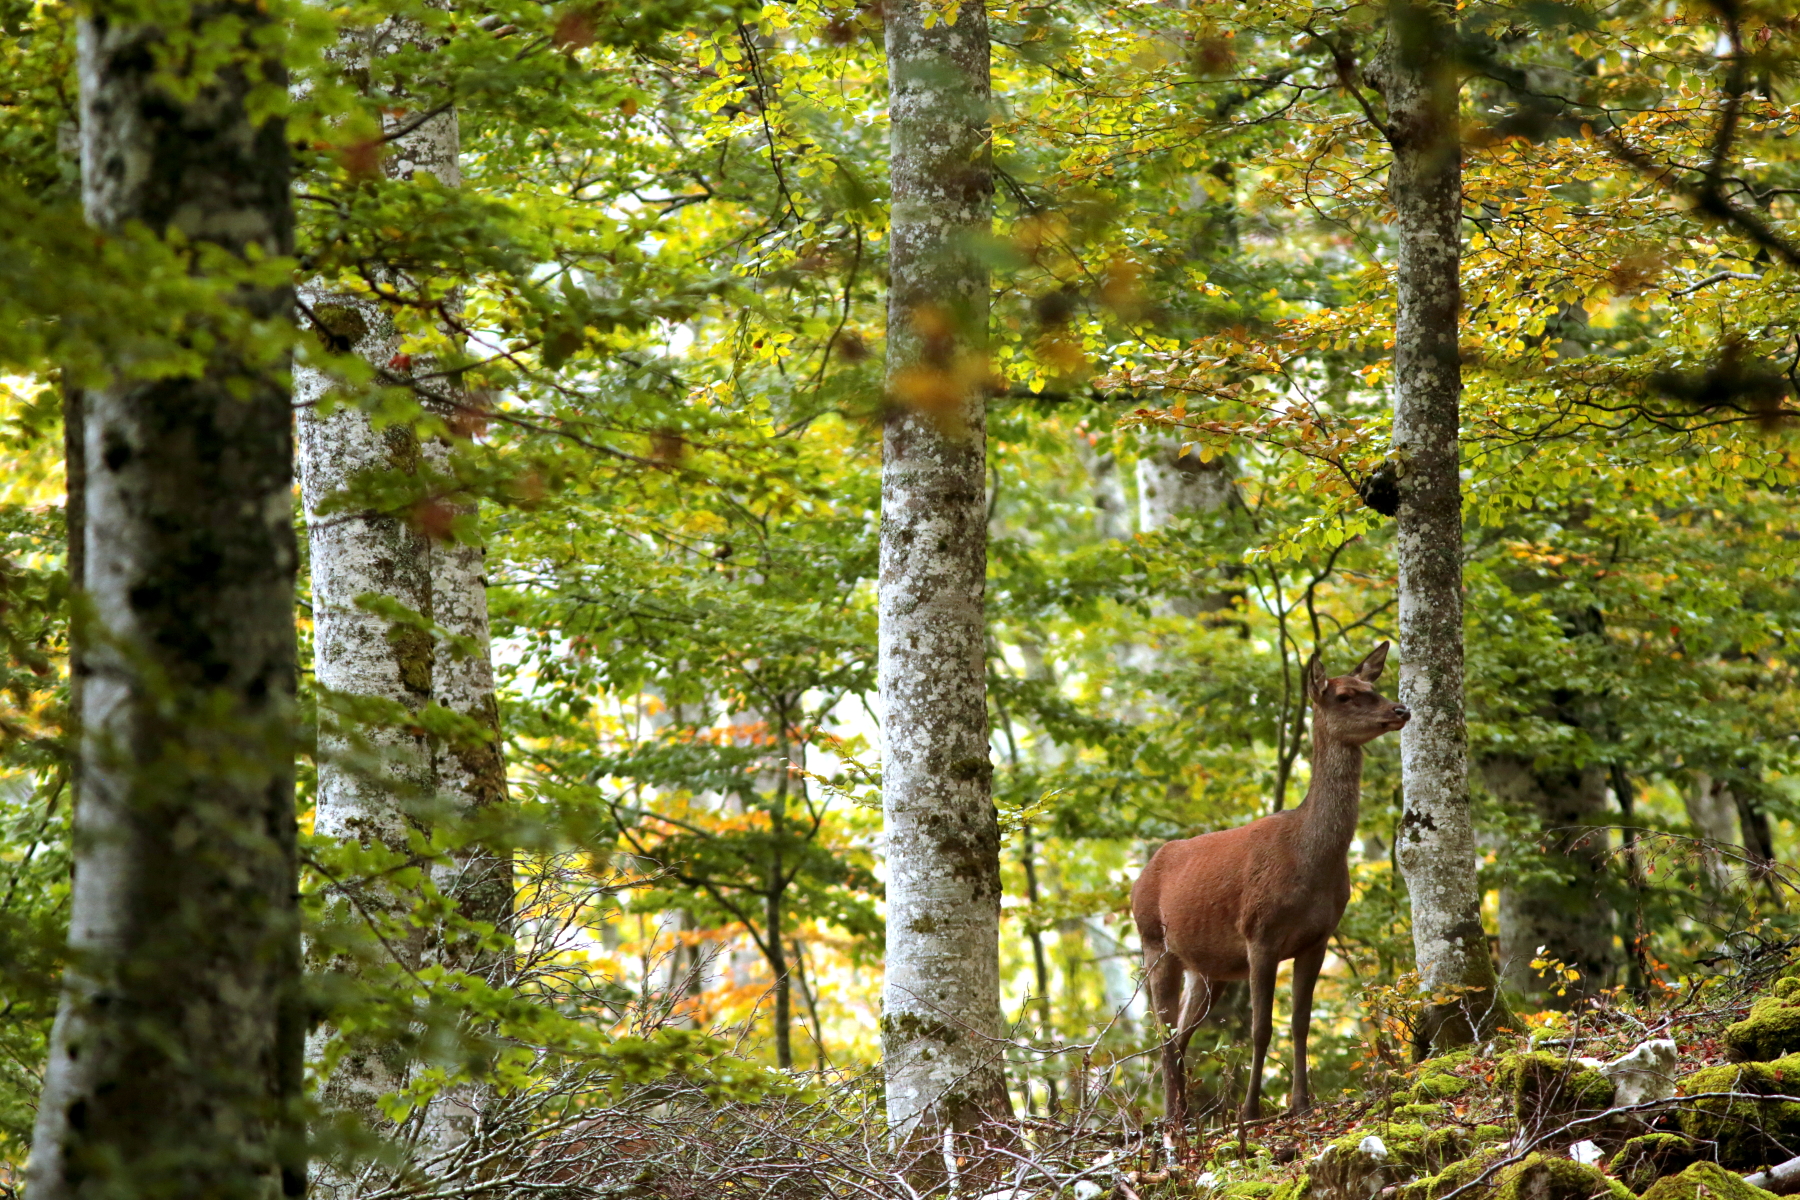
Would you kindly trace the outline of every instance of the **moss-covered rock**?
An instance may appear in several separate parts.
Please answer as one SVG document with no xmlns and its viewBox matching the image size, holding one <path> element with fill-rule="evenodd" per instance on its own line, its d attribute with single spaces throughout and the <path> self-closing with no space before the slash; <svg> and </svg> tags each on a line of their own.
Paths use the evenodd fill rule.
<svg viewBox="0 0 1800 1200">
<path fill-rule="evenodd" d="M 1791 1154 L 1781 1147 L 1800 1144 L 1800 1102 L 1717 1098 L 1686 1105 L 1678 1118 L 1682 1132 L 1699 1141 L 1715 1143 L 1717 1162 L 1734 1170 L 1748 1170 L 1786 1160 Z M 1770 1062 L 1748 1062 L 1701 1069 L 1682 1081 L 1682 1091 L 1689 1096 L 1710 1092 L 1742 1092 L 1759 1096 L 1800 1095 L 1800 1055 L 1792 1055 Z"/>
<path fill-rule="evenodd" d="M 1773 1194 L 1748 1184 L 1739 1176 L 1710 1161 L 1697 1161 L 1677 1174 L 1658 1179 L 1644 1194 L 1643 1200 L 1771 1200 Z"/>
<path fill-rule="evenodd" d="M 1311 1185 L 1310 1175 L 1303 1175 L 1281 1186 L 1271 1195 L 1270 1200 L 1300 1200 L 1307 1195 Z"/>
<path fill-rule="evenodd" d="M 1311 1166 L 1307 1200 L 1367 1200 L 1386 1187 L 1408 1180 L 1420 1173 L 1426 1157 L 1425 1145 L 1430 1132 L 1421 1124 L 1410 1122 L 1390 1122 L 1363 1127 L 1331 1143 Z"/>
<path fill-rule="evenodd" d="M 1694 1141 L 1679 1134 L 1667 1133 L 1654 1133 L 1630 1139 L 1614 1154 L 1608 1164 L 1608 1172 L 1633 1191 L 1641 1193 L 1658 1179 L 1678 1172 L 1700 1159 L 1701 1147 Z"/>
<path fill-rule="evenodd" d="M 1757 1000 L 1745 1019 L 1727 1027 L 1720 1036 L 1731 1057 L 1738 1061 L 1768 1061 L 1800 1051 L 1800 979 L 1789 978 L 1777 981 L 1771 993 Z"/>
<path fill-rule="evenodd" d="M 1422 1122 L 1432 1120 L 1440 1120 L 1447 1116 L 1445 1106 L 1440 1101 L 1431 1103 L 1410 1103 L 1401 1105 L 1394 1109 L 1392 1115 L 1397 1119 Z"/>
<path fill-rule="evenodd" d="M 1468 1157 L 1477 1142 L 1469 1131 L 1455 1126 L 1447 1126 L 1431 1130 L 1420 1143 L 1416 1163 L 1422 1171 L 1433 1173 L 1441 1171 L 1451 1164 Z"/>
<path fill-rule="evenodd" d="M 1482 1150 L 1470 1156 L 1449 1164 L 1435 1175 L 1420 1179 L 1401 1188 L 1398 1200 L 1435 1200 L 1471 1182 L 1504 1154 L 1504 1148 L 1496 1146 Z"/>
<path fill-rule="evenodd" d="M 1226 1197 L 1232 1197 L 1238 1200 L 1264 1200 L 1274 1195 L 1278 1189 L 1276 1184 L 1264 1181 L 1242 1181 L 1228 1184 L 1220 1190 L 1219 1195 Z"/>
<path fill-rule="evenodd" d="M 1521 1162 L 1503 1169 L 1496 1178 L 1495 1200 L 1635 1200 L 1632 1194 L 1619 1183 L 1593 1168 L 1569 1159 L 1534 1153 Z"/>
<path fill-rule="evenodd" d="M 1603 1111 L 1612 1106 L 1613 1084 L 1598 1072 L 1570 1059 L 1548 1052 L 1527 1052 L 1503 1055 L 1497 1064 L 1496 1084 L 1511 1096 L 1513 1111 L 1521 1123 L 1531 1127 L 1553 1119 L 1560 1122 L 1571 1118 Z"/>
<path fill-rule="evenodd" d="M 1467 1051 L 1458 1051 L 1431 1059 L 1419 1064 L 1414 1082 L 1406 1098 L 1413 1103 L 1427 1103 L 1448 1099 L 1465 1093 L 1475 1085 L 1475 1080 L 1457 1074 L 1456 1069 L 1473 1060 L 1473 1055 Z"/>
</svg>

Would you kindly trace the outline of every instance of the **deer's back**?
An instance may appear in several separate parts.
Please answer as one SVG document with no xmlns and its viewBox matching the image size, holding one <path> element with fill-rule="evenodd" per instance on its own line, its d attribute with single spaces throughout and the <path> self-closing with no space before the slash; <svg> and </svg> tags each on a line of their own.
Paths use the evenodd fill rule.
<svg viewBox="0 0 1800 1200">
<path fill-rule="evenodd" d="M 1187 967 L 1215 980 L 1247 977 L 1249 945 L 1253 939 L 1272 949 L 1278 959 L 1289 958 L 1331 934 L 1344 912 L 1350 893 L 1347 863 L 1341 858 L 1323 868 L 1302 865 L 1297 849 L 1298 817 L 1292 810 L 1238 827 L 1170 843 L 1159 849 L 1133 886 L 1133 914 L 1146 946 L 1163 946 Z"/>
</svg>

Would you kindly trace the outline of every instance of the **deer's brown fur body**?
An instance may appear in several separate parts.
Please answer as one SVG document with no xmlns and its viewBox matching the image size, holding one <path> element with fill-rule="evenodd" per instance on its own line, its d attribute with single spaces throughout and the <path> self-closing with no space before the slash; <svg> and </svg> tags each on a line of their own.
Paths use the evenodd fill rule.
<svg viewBox="0 0 1800 1200">
<path fill-rule="evenodd" d="M 1243 1116 L 1259 1116 L 1261 1078 L 1272 1026 L 1274 979 L 1279 962 L 1293 959 L 1293 1035 L 1295 1058 L 1291 1108 L 1298 1112 L 1309 1106 L 1306 1049 L 1313 988 L 1330 939 L 1346 907 L 1351 892 L 1347 856 L 1359 813 L 1363 744 L 1406 724 L 1408 710 L 1381 697 L 1372 686 L 1383 670 L 1387 649 L 1384 641 L 1349 675 L 1327 680 L 1316 656 L 1307 667 L 1307 688 L 1313 703 L 1312 781 L 1302 805 L 1239 827 L 1169 843 L 1158 850 L 1133 886 L 1132 907 L 1144 951 L 1150 995 L 1166 1033 L 1162 1054 L 1167 1117 L 1174 1131 L 1186 1123 L 1185 1050 L 1223 982 L 1250 981 L 1253 1059 Z"/>
</svg>

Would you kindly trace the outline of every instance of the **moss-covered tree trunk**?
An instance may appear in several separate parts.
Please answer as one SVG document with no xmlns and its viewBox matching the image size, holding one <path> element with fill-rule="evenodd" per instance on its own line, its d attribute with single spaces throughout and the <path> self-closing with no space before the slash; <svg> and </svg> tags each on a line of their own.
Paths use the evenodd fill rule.
<svg viewBox="0 0 1800 1200">
<path fill-rule="evenodd" d="M 942 1134 L 1010 1116 L 1000 1041 L 998 938 L 1001 886 L 985 702 L 985 412 L 988 276 L 978 243 L 991 229 L 988 36 L 984 8 L 964 5 L 951 24 L 940 7 L 921 0 L 900 0 L 885 9 L 891 112 L 891 207 L 887 380 L 895 405 L 884 435 L 879 598 L 879 685 L 884 714 L 883 796 L 888 870 L 888 931 L 882 1022 L 889 1120 L 916 1173 L 942 1169 Z"/>
<path fill-rule="evenodd" d="M 1401 738 L 1404 811 L 1396 849 L 1410 894 L 1416 957 L 1425 990 L 1451 999 L 1429 1006 L 1421 1049 L 1467 1043 L 1499 1015 L 1496 981 L 1481 920 L 1467 772 L 1461 562 L 1463 542 L 1459 449 L 1461 380 L 1459 346 L 1461 226 L 1461 152 L 1453 9 L 1440 3 L 1399 0 L 1392 6 L 1381 75 L 1393 157 L 1389 180 L 1397 233 L 1393 446 L 1401 464 L 1397 544 L 1401 665 L 1398 697 L 1414 713 Z"/>
<path fill-rule="evenodd" d="M 121 375 L 69 409 L 83 418 L 86 589 L 95 621 L 82 653 L 80 777 L 69 967 L 51 1048 L 26 1186 L 34 1200 L 124 1196 L 169 1199 L 297 1196 L 304 1187 L 304 1142 L 295 1124 L 302 1076 L 292 730 L 295 677 L 291 411 L 285 360 L 244 342 L 231 321 L 198 313 L 188 319 L 207 364 L 199 375 L 140 381 Z M 281 77 L 281 65 L 266 58 L 270 17 L 254 4 L 222 4 L 149 10 L 103 2 L 87 8 L 79 28 L 83 192 L 90 222 L 113 235 L 134 224 L 233 254 L 291 254 L 290 164 L 281 121 L 252 119 L 246 101 L 258 80 Z M 230 302 L 262 322 L 284 320 L 292 301 L 286 288 L 238 287 Z M 225 57 L 169 57 L 156 49 L 188 37 Z"/>
<path fill-rule="evenodd" d="M 438 495 L 448 475 L 450 443 L 399 424 L 378 428 L 355 397 L 332 397 L 333 379 L 316 369 L 299 370 L 302 478 L 311 558 L 317 679 L 342 697 L 378 702 L 387 719 L 355 721 L 354 732 L 322 733 L 315 831 L 400 854 L 431 814 L 464 821 L 506 797 L 490 642 L 485 563 L 476 507 Z M 335 349 L 365 358 L 390 385 L 403 386 L 415 370 L 428 381 L 419 389 L 427 412 L 452 428 L 467 427 L 465 400 L 453 380 L 427 372 L 428 363 L 405 354 L 391 314 L 374 300 L 311 286 L 301 288 L 317 333 Z M 379 1097 L 405 1085 L 411 1068 L 398 1039 L 377 1037 L 349 1046 L 320 1096 L 325 1105 L 375 1131 L 394 1132 L 379 1110 Z M 395 131 L 382 167 L 391 180 L 409 182 L 426 173 L 441 187 L 460 187 L 458 119 L 452 108 L 420 122 L 416 113 L 389 108 L 382 120 Z M 431 873 L 464 918 L 504 929 L 510 925 L 513 894 L 511 857 L 472 841 Z M 481 949 L 478 937 L 430 927 L 386 936 L 382 947 L 408 972 L 429 964 L 490 974 L 506 969 L 503 957 Z M 437 1096 L 421 1115 L 417 1141 L 426 1155 L 444 1152 L 468 1136 L 482 1105 L 478 1089 L 458 1085 Z M 348 925 L 405 914 L 418 898 L 386 884 L 343 881 L 333 918 Z M 365 61 L 425 37 L 415 25 L 397 18 L 347 41 L 341 53 Z M 471 719 L 481 736 L 457 740 L 428 736 L 412 717 L 433 704 Z M 352 1185 L 341 1164 L 321 1163 L 314 1190 L 326 1195 L 344 1194 Z M 398 508 L 351 497 L 404 494 L 409 476 L 413 495 Z M 356 971 L 353 959 L 339 958 L 337 969 Z M 398 291 L 414 282 L 396 277 Z"/>
</svg>

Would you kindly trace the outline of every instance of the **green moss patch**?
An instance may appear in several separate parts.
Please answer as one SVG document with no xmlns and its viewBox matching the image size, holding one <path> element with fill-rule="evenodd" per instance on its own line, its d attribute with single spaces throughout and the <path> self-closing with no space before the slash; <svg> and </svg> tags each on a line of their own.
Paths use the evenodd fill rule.
<svg viewBox="0 0 1800 1200">
<path fill-rule="evenodd" d="M 1471 1182 L 1504 1154 L 1504 1147 L 1492 1147 L 1447 1165 L 1436 1175 L 1421 1179 L 1402 1188 L 1398 1200 L 1435 1200 Z"/>
<path fill-rule="evenodd" d="M 1498 1062 L 1496 1084 L 1510 1095 L 1514 1113 L 1520 1122 L 1529 1127 L 1552 1121 L 1559 1123 L 1575 1117 L 1601 1112 L 1611 1106 L 1614 1089 L 1612 1083 L 1598 1072 L 1569 1059 L 1547 1052 L 1505 1054 Z"/>
<path fill-rule="evenodd" d="M 1749 1170 L 1786 1160 L 1792 1153 L 1782 1147 L 1800 1145 L 1800 1103 L 1771 1100 L 1731 1099 L 1696 1100 L 1682 1110 L 1679 1119 L 1682 1132 L 1701 1142 L 1715 1144 L 1717 1162 L 1734 1170 Z M 1800 1096 L 1800 1055 L 1792 1055 L 1770 1062 L 1746 1062 L 1703 1069 L 1682 1080 L 1682 1091 L 1687 1095 L 1734 1091 L 1762 1096 L 1786 1094 Z"/>
<path fill-rule="evenodd" d="M 1800 1050 L 1800 979 L 1779 980 L 1772 993 L 1756 1000 L 1746 1018 L 1727 1027 L 1720 1036 L 1732 1059 L 1740 1061 L 1770 1061 Z"/>
<path fill-rule="evenodd" d="M 1700 1159 L 1702 1150 L 1698 1143 L 1682 1135 L 1669 1133 L 1654 1133 L 1630 1139 L 1613 1155 L 1608 1165 L 1609 1173 L 1634 1192 L 1642 1192 L 1660 1178 L 1677 1173 Z"/>
<path fill-rule="evenodd" d="M 1473 1055 L 1467 1051 L 1460 1051 L 1427 1060 L 1418 1066 L 1418 1074 L 1406 1099 L 1413 1103 L 1427 1103 L 1448 1099 L 1462 1094 L 1476 1085 L 1474 1080 L 1455 1073 L 1457 1068 L 1473 1061 Z"/>
<path fill-rule="evenodd" d="M 1408 1103 L 1393 1109 L 1393 1115 L 1397 1118 L 1410 1121 L 1440 1120 L 1448 1116 L 1443 1103 Z"/>
<path fill-rule="evenodd" d="M 1748 1184 L 1739 1176 L 1713 1162 L 1701 1161 L 1692 1164 L 1679 1173 L 1656 1180 L 1644 1194 L 1643 1200 L 1769 1200 L 1773 1194 Z"/>
<path fill-rule="evenodd" d="M 1411 1178 L 1424 1166 L 1428 1155 L 1426 1146 L 1430 1133 L 1422 1124 L 1391 1122 L 1362 1127 L 1330 1144 L 1312 1166 L 1307 1195 L 1315 1200 L 1364 1200 L 1386 1187 Z M 1363 1142 L 1372 1135 L 1381 1138 L 1385 1151 L 1378 1155 L 1362 1150 Z"/>
<path fill-rule="evenodd" d="M 1632 1194 L 1619 1183 L 1593 1168 L 1571 1160 L 1535 1153 L 1519 1163 L 1502 1170 L 1497 1177 L 1496 1200 L 1634 1200 Z"/>
</svg>

